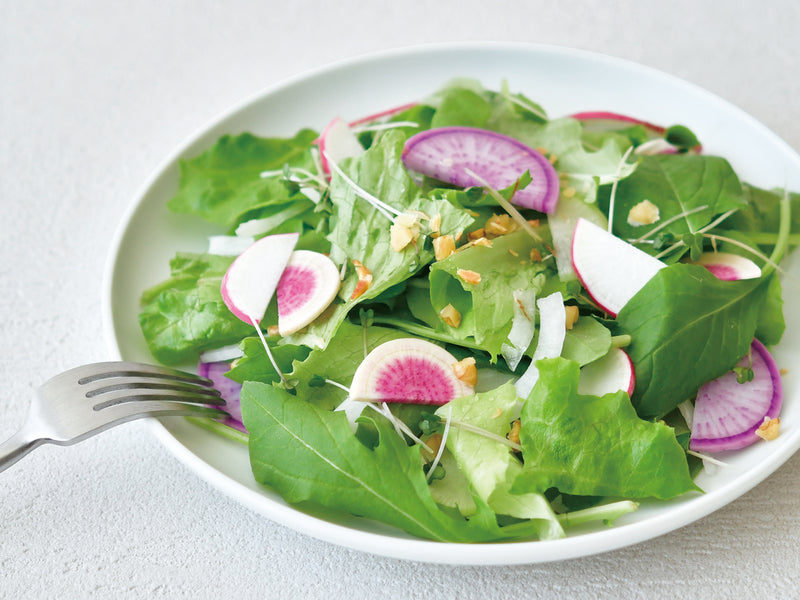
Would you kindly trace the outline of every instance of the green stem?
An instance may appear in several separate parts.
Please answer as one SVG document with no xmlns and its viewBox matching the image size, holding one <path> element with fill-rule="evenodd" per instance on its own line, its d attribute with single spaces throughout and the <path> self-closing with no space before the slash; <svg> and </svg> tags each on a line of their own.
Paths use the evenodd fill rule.
<svg viewBox="0 0 800 600">
<path fill-rule="evenodd" d="M 789 244 L 789 236 L 791 232 L 791 206 L 787 190 L 782 198 L 780 208 L 780 222 L 777 240 L 769 261 L 762 271 L 762 276 L 765 277 L 771 274 L 775 269 L 777 264 L 784 256 Z"/>
<path fill-rule="evenodd" d="M 779 235 L 778 233 L 755 231 L 748 231 L 746 234 L 748 239 L 759 245 L 776 245 Z M 790 245 L 800 245 L 800 234 L 789 234 L 787 237 L 787 243 Z"/>
<path fill-rule="evenodd" d="M 632 340 L 631 336 L 627 334 L 622 334 L 624 335 L 612 336 L 611 341 L 611 348 L 622 348 L 626 347 L 630 344 Z"/>
<path fill-rule="evenodd" d="M 557 519 L 562 526 L 569 527 L 600 520 L 609 525 L 622 515 L 635 511 L 638 507 L 637 503 L 630 501 L 620 501 L 604 505 L 557 515 Z"/>
<path fill-rule="evenodd" d="M 192 417 L 187 417 L 187 420 L 205 429 L 237 442 L 248 445 L 249 435 L 226 425 L 218 421 L 207 419 Z"/>
<path fill-rule="evenodd" d="M 438 332 L 431 328 L 425 326 L 419 325 L 400 319 L 389 317 L 375 316 L 373 320 L 374 324 L 390 325 L 416 335 L 439 341 L 446 343 L 458 345 L 477 350 L 483 349 L 477 344 L 468 340 L 457 338 L 444 333 Z"/>
</svg>

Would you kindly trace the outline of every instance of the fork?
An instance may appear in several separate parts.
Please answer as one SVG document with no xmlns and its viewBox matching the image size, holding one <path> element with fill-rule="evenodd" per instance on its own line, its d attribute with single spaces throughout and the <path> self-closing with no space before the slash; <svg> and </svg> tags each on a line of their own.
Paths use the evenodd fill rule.
<svg viewBox="0 0 800 600">
<path fill-rule="evenodd" d="M 71 445 L 116 425 L 147 416 L 193 416 L 213 418 L 223 418 L 229 415 L 218 407 L 226 404 L 210 380 L 173 369 L 131 362 L 103 362 L 78 367 L 56 375 L 38 388 L 24 424 L 18 432 L 0 445 L 0 473 L 41 444 Z"/>
</svg>

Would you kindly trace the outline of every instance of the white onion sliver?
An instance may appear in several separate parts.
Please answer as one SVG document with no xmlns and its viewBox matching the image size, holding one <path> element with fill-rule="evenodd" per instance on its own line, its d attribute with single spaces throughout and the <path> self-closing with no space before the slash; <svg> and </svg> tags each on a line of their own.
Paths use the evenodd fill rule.
<svg viewBox="0 0 800 600">
<path fill-rule="evenodd" d="M 537 301 L 540 322 L 538 343 L 529 367 L 515 384 L 518 396 L 524 399 L 528 397 L 538 379 L 539 373 L 534 363 L 539 359 L 559 357 L 561 353 L 566 334 L 566 312 L 563 301 L 563 296 L 559 291 Z"/>
<path fill-rule="evenodd" d="M 536 294 L 534 290 L 526 290 L 518 289 L 513 292 L 514 310 L 511 328 L 508 335 L 508 343 L 504 343 L 501 348 L 501 352 L 509 367 L 512 371 L 516 369 L 533 338 L 535 331 L 535 324 Z"/>
<path fill-rule="evenodd" d="M 216 236 L 210 236 L 208 240 L 208 254 L 224 256 L 237 256 L 246 250 L 255 241 L 253 237 L 249 236 L 237 236 L 218 235 Z"/>
<path fill-rule="evenodd" d="M 234 344 L 202 352 L 199 357 L 200 361 L 205 363 L 222 362 L 231 361 L 244 355 L 238 344 Z"/>
</svg>

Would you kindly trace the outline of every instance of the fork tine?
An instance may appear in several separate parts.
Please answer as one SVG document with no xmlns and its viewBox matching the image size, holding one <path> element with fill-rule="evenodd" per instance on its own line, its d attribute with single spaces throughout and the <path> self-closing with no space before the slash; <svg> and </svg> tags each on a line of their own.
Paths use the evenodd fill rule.
<svg viewBox="0 0 800 600">
<path fill-rule="evenodd" d="M 212 399 L 220 396 L 219 390 L 212 387 L 179 381 L 165 381 L 158 379 L 150 379 L 139 377 L 120 377 L 108 380 L 104 379 L 81 385 L 81 390 L 87 398 L 93 398 L 103 396 L 116 391 L 131 391 L 135 393 L 138 390 L 171 390 L 194 395 L 203 395 Z"/>
<path fill-rule="evenodd" d="M 62 379 L 70 378 L 82 384 L 86 384 L 96 381 L 119 377 L 137 377 L 149 379 L 163 379 L 197 384 L 210 387 L 214 384 L 208 379 L 186 372 L 170 368 L 126 361 L 111 361 L 80 366 L 62 373 L 55 377 Z"/>
<path fill-rule="evenodd" d="M 201 405 L 170 401 L 152 400 L 146 401 L 117 404 L 96 411 L 93 418 L 93 428 L 89 435 L 93 434 L 116 425 L 136 419 L 146 417 L 173 416 L 195 416 L 209 418 L 223 419 L 230 416 L 226 411 Z"/>
<path fill-rule="evenodd" d="M 226 402 L 218 394 L 214 395 L 200 393 L 196 394 L 183 390 L 165 389 L 152 389 L 136 388 L 134 389 L 121 389 L 109 391 L 99 396 L 94 397 L 96 404 L 92 407 L 96 411 L 101 411 L 109 407 L 122 404 L 144 404 L 157 401 L 168 402 L 179 402 L 184 404 L 224 406 Z"/>
</svg>

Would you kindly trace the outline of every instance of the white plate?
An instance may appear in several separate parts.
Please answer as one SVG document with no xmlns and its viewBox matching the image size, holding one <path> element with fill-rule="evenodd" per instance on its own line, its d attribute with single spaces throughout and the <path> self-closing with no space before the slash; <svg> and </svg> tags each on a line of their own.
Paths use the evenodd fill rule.
<svg viewBox="0 0 800 600">
<path fill-rule="evenodd" d="M 165 204 L 178 188 L 178 159 L 197 156 L 223 134 L 247 131 L 266 136 L 289 136 L 302 126 L 320 129 L 335 116 L 351 119 L 424 97 L 453 77 L 471 77 L 496 90 L 506 80 L 513 91 L 520 91 L 541 104 L 552 117 L 584 110 L 612 110 L 662 124 L 682 123 L 692 128 L 703 143 L 706 153 L 726 156 L 743 179 L 759 186 L 800 189 L 800 157 L 773 133 L 734 106 L 703 90 L 665 74 L 626 61 L 563 48 L 513 44 L 462 44 L 414 48 L 346 61 L 296 78 L 270 89 L 213 122 L 168 158 L 140 193 L 121 228 L 110 253 L 104 291 L 104 320 L 111 350 L 123 359 L 152 361 L 137 323 L 138 303 L 142 290 L 168 276 L 168 261 L 177 250 L 203 251 L 208 234 L 220 232 L 206 223 L 167 212 Z M 504 564 L 545 562 L 608 551 L 658 536 L 701 518 L 737 498 L 768 476 L 800 447 L 800 407 L 797 378 L 786 378 L 781 437 L 724 458 L 731 466 L 700 475 L 697 482 L 707 493 L 666 502 L 644 503 L 640 510 L 619 520 L 613 528 L 597 527 L 557 541 L 472 545 L 446 544 L 416 539 L 374 522 L 301 512 L 253 481 L 246 448 L 178 419 L 151 422 L 158 437 L 177 457 L 203 478 L 238 501 L 273 520 L 316 538 L 370 553 L 420 561 L 469 564 Z M 787 333 L 775 356 L 781 366 L 800 364 L 800 311 L 787 304 Z M 797 260 L 790 271 L 800 276 Z"/>
</svg>

